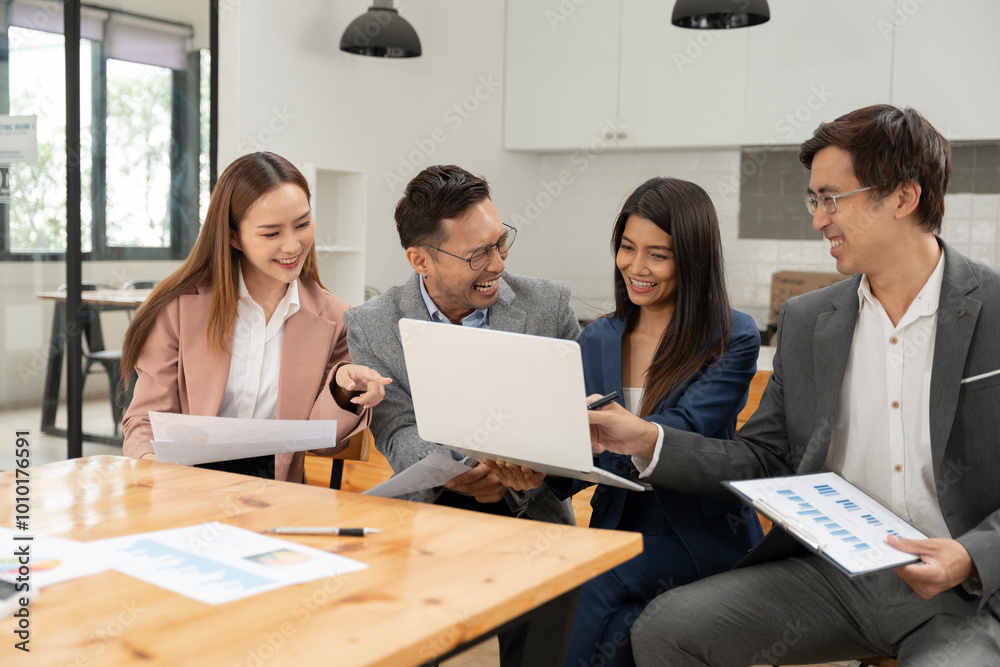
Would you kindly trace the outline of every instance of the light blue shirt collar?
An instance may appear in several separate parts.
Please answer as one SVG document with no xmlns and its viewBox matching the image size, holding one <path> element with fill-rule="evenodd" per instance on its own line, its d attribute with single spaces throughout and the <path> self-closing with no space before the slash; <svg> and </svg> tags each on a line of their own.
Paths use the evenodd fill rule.
<svg viewBox="0 0 1000 667">
<path fill-rule="evenodd" d="M 442 323 L 449 323 L 450 321 L 440 310 L 428 294 L 422 276 L 418 276 L 421 295 L 432 321 Z M 489 309 L 478 309 L 464 318 L 461 322 L 463 326 L 467 326 L 479 328 L 489 329 L 488 318 Z"/>
</svg>

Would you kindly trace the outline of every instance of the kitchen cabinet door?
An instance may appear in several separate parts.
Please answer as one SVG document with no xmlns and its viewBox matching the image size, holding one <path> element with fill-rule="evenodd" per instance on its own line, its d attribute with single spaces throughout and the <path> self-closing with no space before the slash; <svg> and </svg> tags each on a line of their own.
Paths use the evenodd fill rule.
<svg viewBox="0 0 1000 667">
<path fill-rule="evenodd" d="M 674 3 L 661 0 L 624 0 L 620 78 L 619 147 L 665 148 L 707 146 L 736 146 L 742 143 L 744 131 L 748 37 L 757 27 L 751 29 L 707 31 L 678 28 L 670 23 Z"/>
<path fill-rule="evenodd" d="M 896 0 L 896 6 L 888 28 L 894 33 L 895 43 L 892 101 L 896 105 L 915 108 L 927 117 L 948 140 L 1000 139 L 1000 42 L 995 34 L 1000 21 L 1000 3 L 995 0 L 949 0 L 945 3 L 913 0 Z"/>
<path fill-rule="evenodd" d="M 832 120 L 849 111 L 872 104 L 889 102 L 892 64 L 892 33 L 884 25 L 892 18 L 893 0 L 780 0 L 769 0 L 771 18 L 769 22 L 749 29 L 749 66 L 747 79 L 746 128 L 744 145 L 797 144 L 810 137 L 820 122 Z"/>
<path fill-rule="evenodd" d="M 591 146 L 593 142 L 603 142 L 602 147 L 614 144 L 618 104 L 618 58 L 620 2 L 608 0 L 577 2 L 570 0 L 508 0 L 504 87 L 504 147 L 510 150 L 565 150 Z"/>
</svg>

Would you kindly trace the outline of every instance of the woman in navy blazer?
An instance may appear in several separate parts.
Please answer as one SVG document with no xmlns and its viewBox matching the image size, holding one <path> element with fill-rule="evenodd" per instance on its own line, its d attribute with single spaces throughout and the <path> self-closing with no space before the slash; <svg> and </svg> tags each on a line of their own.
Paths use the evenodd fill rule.
<svg viewBox="0 0 1000 667">
<path fill-rule="evenodd" d="M 732 438 L 756 368 L 760 336 L 751 317 L 728 308 L 719 231 L 715 210 L 707 193 L 694 183 L 657 177 L 641 185 L 627 200 L 614 226 L 612 247 L 616 260 L 615 284 L 616 312 L 587 325 L 580 339 L 588 395 L 617 392 L 624 407 L 650 421 L 719 438 Z M 642 493 L 598 484 L 593 497 L 591 527 L 642 532 L 644 553 L 585 584 L 581 590 L 565 666 L 634 665 L 628 633 L 648 601 L 666 590 L 731 568 L 763 535 L 754 512 L 737 500 L 698 496 L 656 487 Z M 634 479 L 647 463 L 605 451 L 597 459 L 602 469 Z M 510 464 L 491 464 L 514 489 L 540 484 L 542 476 Z M 558 495 L 569 496 L 588 486 L 587 482 L 549 477 L 545 481 Z"/>
</svg>

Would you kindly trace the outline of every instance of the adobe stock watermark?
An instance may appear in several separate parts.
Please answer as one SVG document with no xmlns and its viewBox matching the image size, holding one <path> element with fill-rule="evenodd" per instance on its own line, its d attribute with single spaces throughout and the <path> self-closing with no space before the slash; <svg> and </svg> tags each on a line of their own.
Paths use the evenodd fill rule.
<svg viewBox="0 0 1000 667">
<path fill-rule="evenodd" d="M 587 0 L 560 0 L 557 5 L 553 8 L 546 9 L 544 15 L 549 27 L 550 31 L 555 32 L 560 25 L 568 21 L 582 5 L 586 4 Z"/>
<path fill-rule="evenodd" d="M 468 638 L 471 625 L 469 621 L 472 615 L 467 609 L 456 614 L 456 622 L 439 634 L 423 643 L 418 650 L 418 654 L 421 660 L 430 661 L 450 651 Z"/>
<path fill-rule="evenodd" d="M 569 156 L 568 160 L 570 168 L 561 169 L 553 178 L 542 180 L 540 188 L 535 195 L 526 197 L 521 211 L 512 213 L 510 224 L 520 230 L 529 226 L 540 218 L 541 214 L 553 204 L 576 180 L 577 176 L 588 170 L 595 161 L 608 150 L 614 137 L 620 128 L 613 119 L 605 119 L 602 132 Z"/>
<path fill-rule="evenodd" d="M 909 22 L 929 0 L 897 0 L 893 5 L 893 10 L 888 19 L 880 18 L 877 22 L 877 26 L 882 37 L 886 40 L 890 39 L 894 33 Z"/>
<path fill-rule="evenodd" d="M 468 434 L 462 437 L 459 442 L 459 446 L 471 449 L 480 447 L 490 440 L 491 436 L 500 431 L 507 423 L 510 418 L 509 414 L 505 412 L 503 406 L 487 409 L 486 416 L 481 425 L 475 428 Z"/>
<path fill-rule="evenodd" d="M 413 148 L 397 156 L 397 164 L 394 171 L 385 171 L 383 175 L 387 188 L 393 192 L 399 191 L 422 167 L 430 163 L 430 159 L 436 152 L 439 147 L 448 141 L 450 133 L 459 130 L 485 103 L 491 99 L 502 86 L 502 82 L 491 73 L 479 76 L 476 83 L 470 93 L 448 107 L 440 117 L 446 127 L 436 127 L 425 136 L 413 139 Z"/>
<path fill-rule="evenodd" d="M 275 628 L 261 633 L 257 637 L 246 650 L 245 659 L 236 664 L 248 667 L 262 667 L 277 654 L 296 633 L 296 626 L 306 622 L 318 611 L 332 602 L 342 591 L 346 584 L 343 576 L 336 576 L 337 572 L 327 572 L 327 576 L 320 585 L 314 587 L 301 597 L 291 606 L 290 611 L 294 621 L 285 621 Z M 288 618 L 287 613 L 280 618 Z"/>
<path fill-rule="evenodd" d="M 272 107 L 272 114 L 266 123 L 254 133 L 245 137 L 236 148 L 240 154 L 267 150 L 266 147 L 274 141 L 275 137 L 288 128 L 292 120 L 296 119 L 296 114 L 290 112 L 285 106 L 280 109 Z"/>
<path fill-rule="evenodd" d="M 786 112 L 775 121 L 774 129 L 779 134 L 778 138 L 767 138 L 760 147 L 743 151 L 739 171 L 733 173 L 728 181 L 719 181 L 717 189 L 719 194 L 739 194 L 741 186 L 767 162 L 771 153 L 787 148 L 780 143 L 791 144 L 796 131 L 802 128 L 808 123 L 813 124 L 815 116 L 835 94 L 824 83 L 810 86 L 810 91 L 803 103 Z"/>
<path fill-rule="evenodd" d="M 713 45 L 724 30 L 698 30 L 686 32 L 696 34 L 689 34 L 682 50 L 673 50 L 671 57 L 678 72 L 683 73 L 688 66 L 692 65 Z"/>
<path fill-rule="evenodd" d="M 770 665 L 778 665 L 780 659 L 787 654 L 790 649 L 798 644 L 808 633 L 810 629 L 802 624 L 802 620 L 790 620 L 785 623 L 781 636 L 769 647 L 753 657 L 750 664 L 757 665 L 765 664 Z"/>
<path fill-rule="evenodd" d="M 581 659 L 579 663 L 572 667 L 606 667 L 620 662 L 616 658 L 620 652 L 627 649 L 631 656 L 631 640 L 629 635 L 619 629 L 611 635 L 606 641 L 593 643 L 593 651 L 589 659 L 585 661 Z M 634 627 L 638 627 L 639 620 L 645 607 L 639 606 L 628 611 L 622 618 L 623 625 L 630 630 Z M 660 595 L 672 589 L 677 585 L 672 577 L 666 581 L 660 579 L 655 590 L 648 596 L 644 595 L 646 604 Z M 631 658 L 625 662 L 632 662 Z"/>
</svg>

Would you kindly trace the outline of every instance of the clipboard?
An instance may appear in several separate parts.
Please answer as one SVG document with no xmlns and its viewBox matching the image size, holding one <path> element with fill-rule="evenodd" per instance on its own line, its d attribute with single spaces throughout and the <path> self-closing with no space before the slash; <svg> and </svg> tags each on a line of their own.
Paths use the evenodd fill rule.
<svg viewBox="0 0 1000 667">
<path fill-rule="evenodd" d="M 836 473 L 826 472 L 804 475 L 723 482 L 728 488 L 811 550 L 827 559 L 850 578 L 921 561 L 917 556 L 900 551 L 888 545 L 887 536 L 891 534 L 910 539 L 927 539 L 926 535 Z"/>
</svg>

